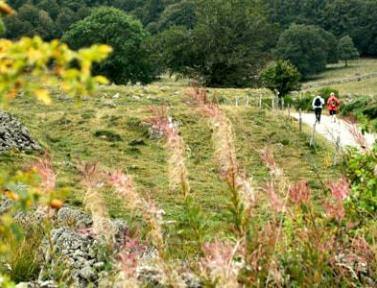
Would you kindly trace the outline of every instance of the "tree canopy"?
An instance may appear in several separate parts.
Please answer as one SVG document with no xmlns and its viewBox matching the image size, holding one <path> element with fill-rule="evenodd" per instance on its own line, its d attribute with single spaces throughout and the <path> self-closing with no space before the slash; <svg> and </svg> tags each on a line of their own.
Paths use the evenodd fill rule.
<svg viewBox="0 0 377 288">
<path fill-rule="evenodd" d="M 161 52 L 169 69 L 173 72 L 178 72 L 186 75 L 199 77 L 203 83 L 209 86 L 235 86 L 239 87 L 251 85 L 255 79 L 259 69 L 263 66 L 268 55 L 265 48 L 270 44 L 271 38 L 266 37 L 269 26 L 262 12 L 258 7 L 257 1 L 249 1 L 239 0 L 233 1 L 218 0 L 210 2 L 204 1 L 198 3 L 197 23 L 192 30 L 182 27 L 174 27 L 162 33 L 159 39 L 161 44 Z"/>
<path fill-rule="evenodd" d="M 309 25 L 302 25 L 293 24 L 281 34 L 277 44 L 276 54 L 283 59 L 288 60 L 297 67 L 301 74 L 305 77 L 318 73 L 325 69 L 327 63 L 328 53 L 325 47 L 327 47 L 326 41 L 318 31 L 317 27 Z"/>
<path fill-rule="evenodd" d="M 115 8 L 103 7 L 94 10 L 88 17 L 72 25 L 68 31 L 64 34 L 63 39 L 71 48 L 76 49 L 96 43 L 102 43 L 113 47 L 113 54 L 105 61 L 95 66 L 94 72 L 105 75 L 111 80 L 118 84 L 130 82 L 134 83 L 138 82 L 147 83 L 154 79 L 155 73 L 155 67 L 146 46 L 148 38 L 148 34 L 144 29 L 140 21 L 120 10 Z"/>
<path fill-rule="evenodd" d="M 357 58 L 359 56 L 359 52 L 358 51 L 355 47 L 353 41 L 351 37 L 347 35 L 348 36 L 345 36 L 340 39 L 337 47 L 339 58 L 340 59 L 345 61 L 345 64 L 347 67 L 348 63 L 349 62 L 346 61 Z"/>
<path fill-rule="evenodd" d="M 279 60 L 276 62 L 271 64 L 264 69 L 261 74 L 261 78 L 263 85 L 273 91 L 278 91 L 278 96 L 283 97 L 287 95 L 291 91 L 300 89 L 300 74 L 295 66 L 292 65 L 289 61 L 283 60 Z"/>
</svg>

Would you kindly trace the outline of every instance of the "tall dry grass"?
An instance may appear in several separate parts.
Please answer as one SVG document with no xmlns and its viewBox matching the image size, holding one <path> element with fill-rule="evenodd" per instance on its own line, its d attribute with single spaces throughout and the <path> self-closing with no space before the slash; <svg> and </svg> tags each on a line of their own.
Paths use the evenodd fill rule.
<svg viewBox="0 0 377 288">
<path fill-rule="evenodd" d="M 190 192 L 190 187 L 188 177 L 188 172 L 186 166 L 186 146 L 183 139 L 179 134 L 178 128 L 171 118 L 168 114 L 168 109 L 163 106 L 152 106 L 149 111 L 153 114 L 146 121 L 153 129 L 165 137 L 166 141 L 166 147 L 168 154 L 168 168 L 170 189 L 173 190 L 180 188 L 186 199 Z"/>
<path fill-rule="evenodd" d="M 212 141 L 214 148 L 214 155 L 219 167 L 219 175 L 227 184 L 231 193 L 231 200 L 233 207 L 235 227 L 240 238 L 245 237 L 247 231 L 247 227 L 251 211 L 256 203 L 256 193 L 251 180 L 241 168 L 237 160 L 236 151 L 234 143 L 234 136 L 233 127 L 231 122 L 217 104 L 209 99 L 206 90 L 198 87 L 191 87 L 186 92 L 190 102 L 202 115 L 208 119 L 212 131 Z"/>
<path fill-rule="evenodd" d="M 113 224 L 110 219 L 106 204 L 100 190 L 104 187 L 106 178 L 105 179 L 105 174 L 99 167 L 98 163 L 81 162 L 77 166 L 77 168 L 81 174 L 81 182 L 85 189 L 85 195 L 84 200 L 85 208 L 91 213 L 93 221 L 93 232 L 97 237 L 105 239 L 107 243 L 112 244 L 115 240 L 115 228 Z"/>
<path fill-rule="evenodd" d="M 109 175 L 109 182 L 123 201 L 124 207 L 131 212 L 142 217 L 148 227 L 148 231 L 147 236 L 149 241 L 157 251 L 157 255 L 151 259 L 151 264 L 152 264 L 161 271 L 161 275 L 162 277 L 161 282 L 166 285 L 174 285 L 171 287 L 185 287 L 184 282 L 177 272 L 176 267 L 173 267 L 169 262 L 166 256 L 166 246 L 163 233 L 163 211 L 150 199 L 145 199 L 138 194 L 134 181 L 129 175 L 124 174 L 121 170 L 117 170 Z M 131 257 L 131 261 L 136 255 L 127 255 L 121 262 Z M 123 268 L 126 267 L 124 261 L 123 263 Z M 133 268 L 132 264 L 129 268 Z"/>
</svg>

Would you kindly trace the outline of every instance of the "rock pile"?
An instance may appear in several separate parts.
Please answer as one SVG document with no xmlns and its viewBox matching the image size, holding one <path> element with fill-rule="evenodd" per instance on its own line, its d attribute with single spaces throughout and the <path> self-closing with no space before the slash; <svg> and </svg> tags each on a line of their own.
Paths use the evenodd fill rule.
<svg viewBox="0 0 377 288">
<path fill-rule="evenodd" d="M 27 128 L 15 117 L 8 113 L 0 111 L 0 152 L 7 151 L 5 150 L 15 149 L 23 151 L 40 150 L 41 148 L 38 143 L 34 141 L 31 137 Z"/>
<path fill-rule="evenodd" d="M 101 271 L 105 270 L 105 263 L 106 259 L 102 259 L 104 254 L 100 252 L 101 243 L 89 232 L 92 222 L 91 217 L 80 210 L 69 207 L 63 207 L 58 213 L 56 217 L 56 224 L 61 227 L 51 230 L 51 239 L 43 242 L 42 248 L 45 264 L 41 272 L 40 278 L 43 279 L 50 274 L 50 270 L 56 271 L 64 267 L 71 283 L 71 287 L 88 287 L 89 284 L 97 283 L 101 275 Z M 115 220 L 113 224 L 117 231 L 116 240 L 120 242 L 124 241 L 123 236 L 127 227 L 124 222 Z M 52 243 L 53 251 L 48 249 Z"/>
<path fill-rule="evenodd" d="M 50 232 L 49 237 L 44 239 L 40 248 L 41 256 L 43 262 L 39 276 L 37 281 L 19 283 L 16 288 L 54 288 L 61 287 L 52 279 L 59 273 L 59 278 L 64 278 L 66 287 L 72 287 L 81 288 L 92 287 L 107 288 L 114 287 L 114 271 L 108 269 L 112 261 L 104 251 L 105 247 L 105 243 L 93 235 L 92 230 L 93 221 L 91 216 L 76 208 L 65 206 L 59 210 L 57 214 L 53 217 L 54 227 Z M 140 265 L 137 270 L 137 276 L 143 285 L 142 287 L 166 287 L 161 282 L 163 277 L 161 269 L 153 264 L 157 252 L 153 249 L 149 249 L 141 256 Z M 127 228 L 126 223 L 120 220 L 113 220 L 112 223 L 116 231 L 115 240 L 112 253 L 117 254 L 122 247 L 122 243 L 126 242 Z M 194 275 L 188 272 L 181 275 L 182 279 L 185 283 L 185 288 L 198 288 L 202 287 L 198 278 Z M 30 214 L 26 214 L 22 217 L 17 217 L 17 220 L 25 224 L 24 220 L 28 219 L 33 222 L 33 218 L 41 217 L 35 212 L 36 216 L 32 217 Z M 4 210 L 10 205 L 3 201 Z"/>
</svg>

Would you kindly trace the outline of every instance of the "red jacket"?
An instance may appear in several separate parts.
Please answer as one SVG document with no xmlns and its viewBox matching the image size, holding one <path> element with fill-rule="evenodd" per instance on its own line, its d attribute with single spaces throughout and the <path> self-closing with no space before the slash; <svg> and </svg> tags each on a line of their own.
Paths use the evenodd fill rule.
<svg viewBox="0 0 377 288">
<path fill-rule="evenodd" d="M 329 111 L 337 111 L 339 107 L 340 103 L 340 101 L 334 96 L 330 96 L 327 101 L 327 107 Z"/>
</svg>

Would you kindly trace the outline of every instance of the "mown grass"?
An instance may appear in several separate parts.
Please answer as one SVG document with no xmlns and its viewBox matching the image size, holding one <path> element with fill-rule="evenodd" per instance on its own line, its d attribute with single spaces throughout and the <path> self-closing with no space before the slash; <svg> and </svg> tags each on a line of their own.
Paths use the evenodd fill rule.
<svg viewBox="0 0 377 288">
<path fill-rule="evenodd" d="M 377 82 L 377 76 L 369 79 L 362 79 L 363 76 L 368 74 L 377 72 L 377 59 L 371 58 L 360 58 L 360 59 L 349 61 L 348 67 L 345 67 L 344 62 L 340 62 L 336 64 L 330 64 L 326 71 L 315 76 L 304 84 L 304 86 L 310 86 L 309 91 L 317 90 L 324 86 L 329 86 L 338 90 L 341 95 L 376 95 L 375 89 Z M 328 82 L 342 80 L 344 83 L 328 84 Z M 355 78 L 351 81 L 347 81 L 348 78 Z"/>
<path fill-rule="evenodd" d="M 338 90 L 341 95 L 346 95 L 367 96 L 373 96 L 377 95 L 376 89 L 377 85 L 377 77 L 375 78 L 357 81 L 333 85 L 331 87 Z"/>
<path fill-rule="evenodd" d="M 187 166 L 194 201 L 201 209 L 206 228 L 204 237 L 210 239 L 231 233 L 231 216 L 229 212 L 229 197 L 227 187 L 218 175 L 217 165 L 214 160 L 210 126 L 207 121 L 186 102 L 185 87 L 175 86 L 166 86 L 157 84 L 145 87 L 122 87 L 112 86 L 101 89 L 94 97 L 85 99 L 80 102 L 60 99 L 60 95 L 56 95 L 53 106 L 45 106 L 23 97 L 17 98 L 9 108 L 10 112 L 18 116 L 52 156 L 54 165 L 58 175 L 58 187 L 69 187 L 70 193 L 65 202 L 80 206 L 83 200 L 83 191 L 75 164 L 79 160 L 100 162 L 104 166 L 112 169 L 121 168 L 134 177 L 139 191 L 143 196 L 155 200 L 165 212 L 164 219 L 174 224 L 182 215 L 183 195 L 169 189 L 164 139 L 155 139 L 148 136 L 148 129 L 143 123 L 150 115 L 148 108 L 152 105 L 166 105 L 170 107 L 170 113 L 179 124 L 180 133 L 187 146 Z M 269 177 L 267 169 L 262 163 L 259 156 L 259 150 L 268 145 L 272 147 L 277 160 L 291 181 L 307 179 L 314 191 L 319 191 L 321 184 L 339 173 L 339 169 L 330 167 L 328 162 L 332 149 L 325 141 L 320 139 L 317 149 L 313 149 L 308 146 L 308 133 L 300 134 L 298 130 L 298 124 L 280 113 L 266 111 L 250 106 L 234 107 L 233 101 L 237 95 L 243 99 L 249 96 L 251 104 L 261 92 L 257 90 L 217 89 L 210 91 L 211 96 L 223 99 L 225 103 L 222 107 L 233 123 L 238 158 L 246 173 L 253 178 L 256 187 L 262 187 Z M 0 169 L 4 171 L 13 171 L 21 168 L 38 156 L 8 152 L 0 155 Z M 128 219 L 129 215 L 123 208 L 122 201 L 128 200 L 115 197 L 111 190 L 105 190 L 105 196 L 111 216 Z M 172 234 L 169 239 L 172 248 L 179 239 Z M 120 98 L 112 98 L 118 92 Z"/>
<path fill-rule="evenodd" d="M 377 72 L 377 59 L 371 58 L 359 58 L 359 59 L 348 61 L 348 66 L 345 66 L 344 61 L 340 61 L 339 63 L 333 64 L 329 64 L 325 71 L 313 77 L 312 81 L 327 80 L 331 80 L 341 78 L 346 78 L 356 76 L 360 76 L 371 73 Z"/>
</svg>

